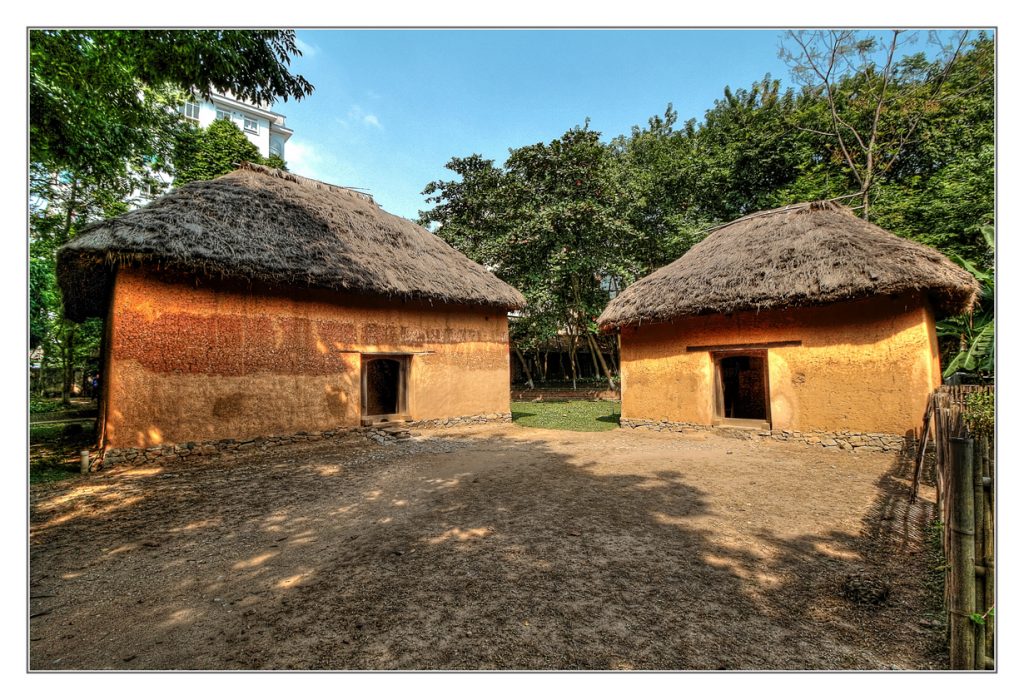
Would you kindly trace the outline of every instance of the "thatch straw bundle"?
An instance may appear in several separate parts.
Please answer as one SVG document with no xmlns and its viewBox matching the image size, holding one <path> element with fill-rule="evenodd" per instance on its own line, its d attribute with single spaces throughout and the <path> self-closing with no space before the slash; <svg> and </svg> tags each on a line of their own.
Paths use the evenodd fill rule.
<svg viewBox="0 0 1024 700">
<path fill-rule="evenodd" d="M 142 263 L 174 272 L 291 287 L 316 288 L 430 302 L 481 305 L 510 309 L 526 305 L 522 294 L 415 223 L 383 211 L 366 195 L 258 165 L 244 164 L 240 169 L 214 180 L 189 183 L 139 209 L 90 226 L 58 252 L 58 273 L 68 317 L 77 320 L 104 314 L 112 274 L 117 265 Z"/>
<path fill-rule="evenodd" d="M 964 312 L 973 306 L 978 285 L 971 275 L 934 249 L 896 236 L 856 216 L 850 209 L 828 201 L 800 204 L 747 216 L 718 229 L 680 258 L 630 286 L 610 302 L 597 321 L 604 330 L 649 322 L 663 322 L 687 316 L 820 305 L 864 298 L 876 295 L 921 292 L 927 295 L 938 317 Z"/>
</svg>

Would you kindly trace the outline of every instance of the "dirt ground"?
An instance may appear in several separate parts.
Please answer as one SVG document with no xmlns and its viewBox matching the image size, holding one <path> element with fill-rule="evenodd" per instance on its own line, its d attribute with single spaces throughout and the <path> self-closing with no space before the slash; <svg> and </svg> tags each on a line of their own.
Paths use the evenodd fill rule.
<svg viewBox="0 0 1024 700">
<path fill-rule="evenodd" d="M 222 459 L 198 458 L 172 468 L 125 468 L 31 488 L 29 637 L 31 669 L 905 669 L 942 668 L 941 631 L 928 620 L 926 529 L 933 509 L 930 493 L 910 507 L 905 467 L 888 454 L 855 455 L 806 446 L 697 433 L 686 435 L 623 430 L 576 434 L 506 425 L 423 431 L 421 437 L 381 447 L 355 435 L 340 441 L 283 446 Z M 891 596 L 882 606 L 858 606 L 840 595 L 845 577 L 859 569 L 891 586 Z"/>
</svg>

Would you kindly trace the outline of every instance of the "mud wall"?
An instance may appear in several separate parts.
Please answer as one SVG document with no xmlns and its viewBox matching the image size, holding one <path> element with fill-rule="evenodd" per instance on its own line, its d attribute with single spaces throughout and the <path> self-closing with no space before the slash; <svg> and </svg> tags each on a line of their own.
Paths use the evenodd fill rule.
<svg viewBox="0 0 1024 700">
<path fill-rule="evenodd" d="M 240 438 L 323 430 L 359 424 L 361 352 L 411 353 L 408 378 L 408 410 L 414 420 L 509 412 L 508 320 L 504 310 L 383 300 L 309 291 L 284 291 L 169 279 L 137 269 L 119 270 L 113 292 L 109 324 L 105 440 L 110 447 L 139 447 L 231 437 Z"/>
<path fill-rule="evenodd" d="M 923 298 L 913 295 L 892 298 L 884 297 L 814 308 L 708 316 L 622 329 L 622 418 L 711 425 L 715 422 L 715 364 L 710 350 L 687 351 L 687 347 L 799 341 L 800 345 L 768 348 L 770 407 L 772 430 L 811 431 L 854 431 L 897 434 L 919 427 L 930 391 L 942 382 L 932 313 Z"/>
</svg>

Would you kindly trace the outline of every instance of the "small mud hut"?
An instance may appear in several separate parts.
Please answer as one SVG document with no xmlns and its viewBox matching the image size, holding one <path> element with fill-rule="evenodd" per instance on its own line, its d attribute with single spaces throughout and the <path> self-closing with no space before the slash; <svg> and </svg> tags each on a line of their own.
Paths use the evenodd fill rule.
<svg viewBox="0 0 1024 700">
<path fill-rule="evenodd" d="M 389 421 L 509 415 L 509 357 L 507 311 L 524 305 L 522 294 L 418 225 L 383 211 L 368 195 L 260 166 L 245 166 L 216 180 L 189 183 L 137 210 L 91 226 L 58 252 L 58 273 L 69 318 L 105 317 L 101 444 L 108 447 L 141 447 L 167 443 L 290 434 Z"/>
<path fill-rule="evenodd" d="M 895 236 L 832 202 L 801 204 L 750 215 L 718 229 L 679 259 L 633 284 L 610 303 L 597 321 L 604 331 L 621 330 L 622 415 L 625 426 L 669 428 L 722 425 L 753 428 L 831 445 L 890 446 L 881 436 L 902 436 L 920 425 L 930 391 L 942 382 L 934 320 L 970 309 L 978 289 L 974 278 L 932 248 Z"/>
</svg>

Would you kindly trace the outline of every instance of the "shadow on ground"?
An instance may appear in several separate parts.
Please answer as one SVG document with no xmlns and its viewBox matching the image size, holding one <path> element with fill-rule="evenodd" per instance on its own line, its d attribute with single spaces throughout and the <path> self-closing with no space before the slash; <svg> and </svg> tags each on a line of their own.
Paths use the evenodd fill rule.
<svg viewBox="0 0 1024 700">
<path fill-rule="evenodd" d="M 615 433 L 589 434 L 552 442 L 509 427 L 503 434 L 465 434 L 381 447 L 358 442 L 279 449 L 229 462 L 196 462 L 169 470 L 127 470 L 33 492 L 31 563 L 31 668 L 600 669 L 755 669 L 932 667 L 939 664 L 933 631 L 919 624 L 927 601 L 919 577 L 925 562 L 921 532 L 931 516 L 930 502 L 909 508 L 902 464 L 869 472 L 853 462 L 841 466 L 843 477 L 877 494 L 868 510 L 825 502 L 818 525 L 799 533 L 771 504 L 787 497 L 786 483 L 737 487 L 718 482 L 701 452 L 688 453 L 686 439 L 658 439 L 654 458 L 640 446 L 631 460 Z M 860 608 L 839 596 L 844 576 L 863 567 L 893 583 L 892 598 L 882 607 Z M 801 452 L 787 445 L 785 453 L 754 453 L 768 465 L 796 459 L 777 479 L 800 479 Z M 830 511 L 860 513 L 851 530 L 841 514 L 829 520 Z M 837 478 L 816 469 L 810 479 Z M 748 491 L 763 497 L 750 507 Z"/>
</svg>

